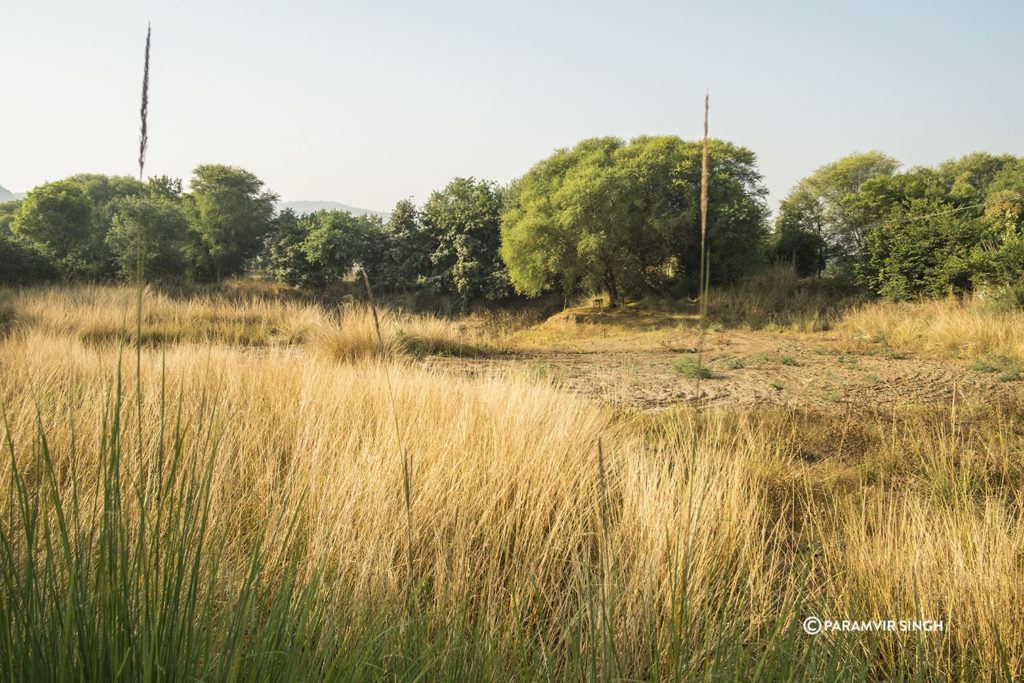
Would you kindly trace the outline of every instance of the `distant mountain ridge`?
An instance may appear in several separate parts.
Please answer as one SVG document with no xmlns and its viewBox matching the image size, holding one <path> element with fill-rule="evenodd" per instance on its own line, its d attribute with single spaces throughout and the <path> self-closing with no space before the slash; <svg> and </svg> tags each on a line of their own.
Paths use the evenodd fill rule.
<svg viewBox="0 0 1024 683">
<path fill-rule="evenodd" d="M 354 207 L 337 202 L 331 201 L 301 200 L 278 202 L 276 206 L 279 212 L 289 208 L 297 214 L 312 213 L 323 210 L 327 211 L 336 210 L 350 213 L 357 216 L 366 215 L 377 216 L 386 221 L 390 217 L 390 213 Z"/>
<path fill-rule="evenodd" d="M 2 186 L 0 186 L 0 203 L 5 202 L 21 199 L 25 197 L 25 193 L 14 193 L 8 190 Z"/>
</svg>

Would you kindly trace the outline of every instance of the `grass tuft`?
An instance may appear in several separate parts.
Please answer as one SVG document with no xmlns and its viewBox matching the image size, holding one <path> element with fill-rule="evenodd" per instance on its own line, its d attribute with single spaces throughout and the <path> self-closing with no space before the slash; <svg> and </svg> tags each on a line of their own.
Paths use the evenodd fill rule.
<svg viewBox="0 0 1024 683">
<path fill-rule="evenodd" d="M 686 355 L 672 361 L 672 369 L 685 377 L 707 379 L 713 376 L 710 368 L 705 365 L 700 364 L 696 356 Z"/>
</svg>

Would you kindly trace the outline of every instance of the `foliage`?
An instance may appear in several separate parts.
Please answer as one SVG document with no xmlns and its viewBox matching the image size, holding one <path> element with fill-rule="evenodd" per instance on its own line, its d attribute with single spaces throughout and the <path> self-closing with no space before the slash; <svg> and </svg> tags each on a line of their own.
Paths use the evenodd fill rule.
<svg viewBox="0 0 1024 683">
<path fill-rule="evenodd" d="M 897 160 L 877 151 L 865 153 L 855 153 L 819 168 L 813 173 L 799 182 L 782 202 L 776 224 L 776 231 L 780 236 L 788 233 L 787 240 L 809 242 L 809 238 L 794 238 L 794 236 L 813 235 L 825 248 L 819 254 L 819 261 L 830 257 L 841 261 L 853 257 L 859 250 L 878 216 L 877 194 L 864 195 L 865 184 L 874 179 L 892 176 L 900 165 Z"/>
<path fill-rule="evenodd" d="M 582 141 L 574 149 L 562 149 L 533 167 L 516 185 L 503 222 L 502 253 L 517 291 L 534 297 L 549 286 L 570 294 L 586 289 L 608 291 L 611 306 L 617 303 L 620 293 L 637 294 L 650 290 L 664 290 L 672 281 L 685 282 L 694 288 L 700 260 L 700 144 L 667 137 L 639 137 L 627 144 L 617 138 L 596 138 Z M 758 260 L 765 213 L 764 192 L 752 152 L 718 140 L 710 141 L 708 230 L 713 282 L 733 280 Z"/>
<path fill-rule="evenodd" d="M 266 238 L 263 264 L 269 274 L 276 279 L 293 286 L 311 286 L 323 284 L 319 268 L 310 262 L 303 247 L 304 241 L 308 235 L 311 221 L 308 217 L 300 217 L 291 209 L 284 209 L 273 220 L 270 234 Z"/>
<path fill-rule="evenodd" d="M 260 252 L 264 238 L 271 230 L 277 196 L 265 188 L 262 182 L 252 173 L 236 167 L 221 165 L 201 165 L 195 169 L 192 181 L 192 192 L 186 202 L 187 214 L 193 238 L 189 251 L 191 275 L 199 280 L 218 280 L 242 272 L 248 261 Z"/>
<path fill-rule="evenodd" d="M 113 224 L 106 240 L 117 266 L 121 280 L 135 279 L 140 247 L 142 259 L 143 277 L 147 280 L 159 280 L 176 279 L 184 275 L 186 267 L 185 251 L 188 235 L 188 224 L 179 203 L 168 197 L 159 195 L 126 197 L 116 202 Z"/>
<path fill-rule="evenodd" d="M 0 285 L 15 286 L 25 285 L 48 281 L 56 279 L 58 273 L 54 263 L 36 249 L 10 237 L 0 235 Z"/>
<path fill-rule="evenodd" d="M 423 230 L 418 211 L 410 199 L 403 199 L 398 202 L 392 212 L 390 218 L 383 228 L 368 245 L 362 257 L 362 264 L 375 288 L 385 291 L 407 290 L 417 285 L 420 280 L 429 276 L 431 269 L 431 255 L 437 246 L 434 239 Z"/>
<path fill-rule="evenodd" d="M 777 265 L 790 264 L 799 276 L 821 275 L 826 263 L 827 243 L 824 237 L 824 219 L 820 203 L 807 193 L 800 193 L 782 200 L 780 211 L 775 223 L 775 233 L 772 238 L 770 248 L 770 260 Z"/>
<path fill-rule="evenodd" d="M 504 193 L 495 183 L 471 178 L 455 178 L 443 190 L 432 192 L 420 215 L 424 242 L 428 241 L 434 247 L 430 257 L 431 270 L 423 281 L 427 289 L 437 293 L 454 294 L 459 304 L 465 306 L 474 299 L 496 300 L 506 297 L 510 292 L 508 272 L 499 255 L 501 236 L 501 217 L 504 201 Z"/>
<path fill-rule="evenodd" d="M 672 369 L 685 377 L 692 378 L 709 379 L 712 375 L 711 369 L 707 366 L 699 363 L 695 355 L 685 355 L 678 358 L 672 362 Z"/>
<path fill-rule="evenodd" d="M 77 184 L 67 181 L 57 181 L 40 186 L 29 192 L 12 224 L 12 232 L 19 238 L 25 240 L 45 255 L 54 259 L 65 278 L 85 273 L 89 264 L 84 258 L 95 237 L 93 217 L 94 207 L 85 191 Z"/>
<path fill-rule="evenodd" d="M 22 200 L 14 200 L 12 201 L 0 203 L 0 237 L 8 238 L 12 236 L 12 225 L 21 207 Z"/>
<path fill-rule="evenodd" d="M 350 212 L 334 211 L 321 211 L 300 221 L 309 224 L 308 233 L 302 243 L 301 247 L 309 263 L 317 268 L 315 277 L 321 277 L 326 282 L 339 280 L 349 276 L 353 268 L 360 260 L 365 247 L 381 230 L 379 216 L 353 216 Z"/>
</svg>

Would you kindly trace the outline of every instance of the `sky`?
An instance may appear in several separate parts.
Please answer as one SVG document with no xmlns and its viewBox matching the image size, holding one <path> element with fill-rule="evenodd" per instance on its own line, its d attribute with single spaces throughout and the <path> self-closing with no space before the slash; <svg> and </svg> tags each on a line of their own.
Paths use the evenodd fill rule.
<svg viewBox="0 0 1024 683">
<path fill-rule="evenodd" d="M 405 197 L 420 204 L 455 177 L 468 176 L 507 183 L 556 150 L 588 137 L 672 134 L 689 140 L 701 137 L 704 92 L 710 92 L 710 135 L 754 150 L 774 207 L 798 179 L 851 152 L 879 149 L 909 165 L 931 165 L 975 151 L 1024 155 L 1024 42 L 1019 38 L 1024 2 L 874 1 L 555 2 L 480 0 L 473 2 L 192 2 L 28 1 L 0 0 L 0 185 L 17 192 L 79 172 L 137 175 L 140 97 L 146 25 L 152 25 L 147 174 L 188 178 L 199 163 L 224 163 L 252 171 L 285 200 L 330 200 L 385 212 Z"/>
</svg>

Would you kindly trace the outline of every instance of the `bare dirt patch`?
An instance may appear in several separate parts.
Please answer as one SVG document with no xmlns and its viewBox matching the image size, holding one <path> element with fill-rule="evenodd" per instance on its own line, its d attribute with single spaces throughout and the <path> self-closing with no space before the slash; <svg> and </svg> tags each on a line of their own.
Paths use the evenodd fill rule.
<svg viewBox="0 0 1024 683">
<path fill-rule="evenodd" d="M 867 345 L 850 352 L 850 345 L 824 334 L 807 337 L 761 332 L 718 330 L 707 334 L 703 362 L 712 375 L 699 383 L 702 405 L 758 406 L 767 404 L 833 410 L 855 407 L 899 406 L 951 401 L 953 396 L 972 401 L 1001 400 L 1022 396 L 1021 382 L 1001 382 L 991 373 L 978 372 L 959 362 L 903 357 L 883 345 Z M 657 410 L 697 401 L 697 380 L 679 373 L 673 366 L 682 355 L 696 352 L 697 332 L 691 328 L 677 328 L 668 336 L 660 335 L 655 344 L 601 342 L 597 326 L 580 324 L 585 327 L 578 352 L 563 350 L 566 344 L 558 344 L 558 350 L 529 350 L 513 355 L 476 358 L 430 357 L 423 362 L 447 372 L 471 375 L 517 369 L 570 390 L 624 407 Z"/>
</svg>

